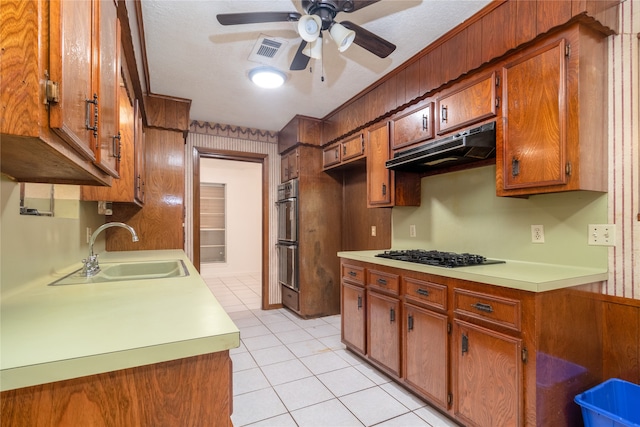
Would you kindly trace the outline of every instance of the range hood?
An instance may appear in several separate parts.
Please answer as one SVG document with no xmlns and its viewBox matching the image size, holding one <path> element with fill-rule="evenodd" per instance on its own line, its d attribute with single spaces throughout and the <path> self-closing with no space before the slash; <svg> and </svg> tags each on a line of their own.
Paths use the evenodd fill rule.
<svg viewBox="0 0 640 427">
<path fill-rule="evenodd" d="M 490 157 L 495 157 L 496 138 L 495 131 L 495 121 L 480 126 L 466 130 L 457 134 L 424 144 L 417 147 L 395 153 L 394 158 L 386 162 L 386 168 L 393 170 L 416 172 L 423 172 L 486 159 Z"/>
</svg>

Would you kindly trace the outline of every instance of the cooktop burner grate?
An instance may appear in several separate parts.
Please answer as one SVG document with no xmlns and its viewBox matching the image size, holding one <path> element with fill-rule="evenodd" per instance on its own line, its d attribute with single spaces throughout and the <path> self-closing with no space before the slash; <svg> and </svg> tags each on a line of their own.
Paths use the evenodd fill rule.
<svg viewBox="0 0 640 427">
<path fill-rule="evenodd" d="M 488 259 L 483 256 L 475 254 L 465 253 L 444 252 L 435 250 L 424 250 L 418 249 L 416 250 L 391 250 L 375 255 L 378 257 L 423 264 L 450 268 L 505 263 L 505 261 Z"/>
</svg>

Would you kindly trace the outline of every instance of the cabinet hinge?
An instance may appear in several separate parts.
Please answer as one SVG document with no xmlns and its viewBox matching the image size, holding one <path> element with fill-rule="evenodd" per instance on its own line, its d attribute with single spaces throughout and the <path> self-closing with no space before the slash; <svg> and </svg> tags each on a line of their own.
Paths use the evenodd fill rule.
<svg viewBox="0 0 640 427">
<path fill-rule="evenodd" d="M 495 106 L 496 108 L 500 108 L 500 98 L 498 97 L 496 97 L 495 102 Z"/>
<path fill-rule="evenodd" d="M 451 334 L 452 330 L 452 326 L 451 323 L 447 323 L 447 333 L 450 334 Z"/>
<path fill-rule="evenodd" d="M 571 162 L 567 162 L 565 169 L 565 171 L 566 175 L 570 176 L 572 173 L 572 167 Z"/>
<path fill-rule="evenodd" d="M 45 82 L 45 95 L 44 104 L 57 103 L 59 102 L 59 83 L 49 80 L 48 72 L 44 74 L 46 79 Z"/>
<path fill-rule="evenodd" d="M 566 44 L 565 47 L 565 55 L 566 57 L 570 57 L 571 53 L 571 46 L 570 44 Z"/>
<path fill-rule="evenodd" d="M 527 363 L 528 359 L 528 352 L 526 348 L 526 347 L 522 349 L 522 353 L 521 355 L 523 363 Z"/>
<path fill-rule="evenodd" d="M 453 398 L 452 393 L 448 393 L 447 398 L 447 403 L 450 407 L 452 404 Z"/>
</svg>

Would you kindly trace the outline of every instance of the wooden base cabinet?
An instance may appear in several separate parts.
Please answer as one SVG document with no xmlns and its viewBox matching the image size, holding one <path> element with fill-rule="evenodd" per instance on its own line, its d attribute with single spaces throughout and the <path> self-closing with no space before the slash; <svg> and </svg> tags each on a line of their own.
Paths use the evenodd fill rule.
<svg viewBox="0 0 640 427">
<path fill-rule="evenodd" d="M 377 292 L 367 291 L 367 311 L 368 315 L 367 328 L 367 352 L 369 359 L 382 366 L 382 368 L 392 373 L 397 376 L 400 376 L 400 328 L 401 323 L 400 310 L 400 303 L 398 299 L 393 297 L 387 296 Z"/>
<path fill-rule="evenodd" d="M 600 312 L 600 302 L 588 292 L 601 284 L 588 284 L 584 286 L 537 293 L 439 276 L 343 258 L 341 262 L 343 307 L 342 316 L 342 342 L 351 350 L 369 360 L 374 366 L 448 416 L 468 427 L 571 426 L 581 424 L 580 408 L 573 402 L 574 396 L 604 380 L 602 370 L 604 346 L 600 333 L 603 327 Z M 358 309 L 358 300 L 364 296 L 366 303 L 365 313 Z M 366 326 L 366 353 L 362 349 L 362 329 Z M 348 273 L 367 279 L 363 283 Z"/>
<path fill-rule="evenodd" d="M 502 426 L 511 426 L 515 427 L 523 425 L 522 412 L 522 367 L 521 354 L 522 340 L 467 322 L 455 319 L 453 330 L 453 367 L 453 378 L 454 410 L 455 416 L 469 426 L 487 427 Z"/>
<path fill-rule="evenodd" d="M 449 368 L 448 351 L 449 344 L 448 323 L 448 318 L 445 314 L 437 313 L 405 302 L 404 307 L 403 343 L 403 372 L 404 382 L 434 403 L 441 407 L 445 408 L 449 406 L 448 377 Z"/>
</svg>

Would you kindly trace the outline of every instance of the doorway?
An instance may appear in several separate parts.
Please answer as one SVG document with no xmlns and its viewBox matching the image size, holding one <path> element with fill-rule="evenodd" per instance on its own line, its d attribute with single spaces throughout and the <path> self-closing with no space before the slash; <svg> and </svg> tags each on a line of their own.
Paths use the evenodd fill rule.
<svg viewBox="0 0 640 427">
<path fill-rule="evenodd" d="M 201 250 L 201 219 L 200 215 L 201 207 L 201 199 L 202 165 L 212 161 L 225 162 L 229 161 L 229 166 L 234 162 L 258 164 L 260 170 L 257 184 L 260 197 L 258 213 L 259 223 L 250 238 L 258 247 L 257 261 L 260 265 L 261 273 L 261 308 L 265 309 L 269 307 L 268 298 L 269 298 L 267 285 L 269 276 L 268 247 L 268 239 L 264 238 L 269 225 L 268 193 L 268 175 L 267 154 L 238 152 L 194 147 L 193 208 L 193 261 L 198 271 L 202 272 L 203 264 Z M 233 258 L 233 262 L 243 262 L 236 259 L 239 255 L 236 247 L 239 242 L 233 242 L 226 251 L 234 251 L 228 254 L 227 260 Z M 228 210 L 228 215 L 235 209 L 243 208 L 233 207 Z M 240 240 L 245 240 L 248 238 L 245 234 Z M 217 180 L 216 177 L 206 179 Z"/>
</svg>

